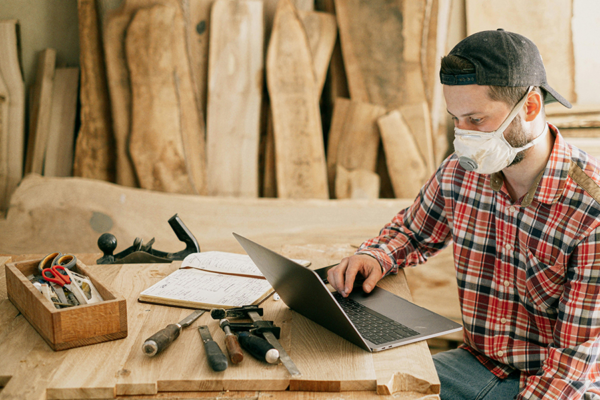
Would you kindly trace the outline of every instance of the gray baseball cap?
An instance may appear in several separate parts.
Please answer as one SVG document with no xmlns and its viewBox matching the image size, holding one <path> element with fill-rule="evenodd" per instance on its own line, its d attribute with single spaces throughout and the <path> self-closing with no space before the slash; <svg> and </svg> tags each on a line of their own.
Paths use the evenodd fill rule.
<svg viewBox="0 0 600 400">
<path fill-rule="evenodd" d="M 537 47 L 533 42 L 522 35 L 499 29 L 498 30 L 482 31 L 469 36 L 457 44 L 448 55 L 453 55 L 461 57 L 471 62 L 475 67 L 475 72 L 456 75 L 444 74 L 440 72 L 441 83 L 447 85 L 466 85 L 471 84 L 501 86 L 537 86 L 543 88 L 546 92 L 544 103 L 548 104 L 556 101 L 568 108 L 572 107 L 571 103 L 554 90 L 547 82 L 546 73 L 541 56 Z"/>
</svg>

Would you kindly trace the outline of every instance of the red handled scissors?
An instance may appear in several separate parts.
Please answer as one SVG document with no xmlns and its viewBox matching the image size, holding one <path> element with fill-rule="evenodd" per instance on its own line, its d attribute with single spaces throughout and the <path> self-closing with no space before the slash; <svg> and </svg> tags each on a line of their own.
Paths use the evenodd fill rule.
<svg viewBox="0 0 600 400">
<path fill-rule="evenodd" d="M 71 285 L 71 280 L 64 267 L 60 265 L 55 265 L 48 268 L 42 269 L 42 275 L 43 279 L 49 282 L 55 283 L 62 287 L 66 287 L 68 289 L 72 292 Z"/>
</svg>

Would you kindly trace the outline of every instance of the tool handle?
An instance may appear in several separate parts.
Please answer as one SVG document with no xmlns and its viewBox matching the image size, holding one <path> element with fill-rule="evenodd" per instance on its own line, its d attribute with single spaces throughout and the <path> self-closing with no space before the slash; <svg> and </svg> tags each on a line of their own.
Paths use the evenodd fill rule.
<svg viewBox="0 0 600 400">
<path fill-rule="evenodd" d="M 147 355 L 151 357 L 158 354 L 170 346 L 179 336 L 181 331 L 181 327 L 177 324 L 169 324 L 168 326 L 153 335 L 145 341 L 142 347 L 143 352 Z"/>
<path fill-rule="evenodd" d="M 239 342 L 237 338 L 234 334 L 226 334 L 225 339 L 226 347 L 232 363 L 237 364 L 243 360 L 243 353 Z"/>
<path fill-rule="evenodd" d="M 239 337 L 239 341 L 240 345 L 254 357 L 261 361 L 272 363 L 276 363 L 279 358 L 279 352 L 269 343 L 266 340 L 250 334 L 247 332 L 240 332 Z"/>
<path fill-rule="evenodd" d="M 207 340 L 209 341 L 204 341 L 204 345 L 207 358 L 210 366 L 213 370 L 218 372 L 223 371 L 227 368 L 228 364 L 226 356 L 223 353 L 221 349 L 216 342 L 212 340 Z"/>
</svg>

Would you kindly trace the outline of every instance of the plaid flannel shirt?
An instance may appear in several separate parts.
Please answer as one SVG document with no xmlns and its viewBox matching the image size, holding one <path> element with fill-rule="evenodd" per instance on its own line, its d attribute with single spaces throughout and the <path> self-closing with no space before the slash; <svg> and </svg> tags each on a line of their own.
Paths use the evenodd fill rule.
<svg viewBox="0 0 600 400">
<path fill-rule="evenodd" d="M 547 166 L 540 174 L 527 194 L 514 203 L 509 196 L 501 173 L 486 175 L 466 171 L 459 165 L 456 155 L 450 156 L 421 190 L 413 205 L 397 214 L 393 220 L 382 229 L 379 236 L 363 243 L 357 253 L 370 255 L 378 260 L 387 274 L 397 272 L 399 268 L 420 264 L 452 242 L 460 303 L 462 312 L 464 343 L 461 347 L 469 351 L 496 376 L 504 378 L 516 369 L 521 372 L 519 399 L 559 399 L 600 398 L 600 298 L 600 164 L 586 153 L 567 143 L 554 126 L 549 125 L 555 141 Z"/>
</svg>

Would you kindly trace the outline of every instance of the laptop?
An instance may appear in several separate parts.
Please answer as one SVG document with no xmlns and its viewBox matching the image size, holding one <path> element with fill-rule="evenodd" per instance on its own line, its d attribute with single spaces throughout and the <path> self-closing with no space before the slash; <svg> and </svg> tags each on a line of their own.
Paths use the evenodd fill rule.
<svg viewBox="0 0 600 400">
<path fill-rule="evenodd" d="M 337 293 L 331 293 L 318 273 L 233 232 L 235 237 L 278 294 L 288 307 L 361 348 L 371 352 L 380 351 L 463 330 L 461 325 L 440 315 L 416 305 L 379 287 L 375 287 L 371 293 L 366 293 L 360 288 L 355 288 L 346 299 Z M 321 271 L 321 275 L 325 277 L 325 272 Z"/>
</svg>

